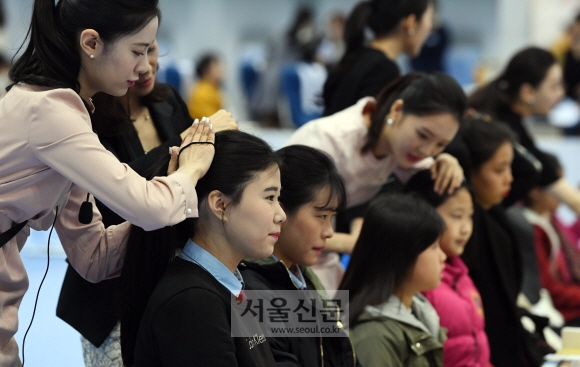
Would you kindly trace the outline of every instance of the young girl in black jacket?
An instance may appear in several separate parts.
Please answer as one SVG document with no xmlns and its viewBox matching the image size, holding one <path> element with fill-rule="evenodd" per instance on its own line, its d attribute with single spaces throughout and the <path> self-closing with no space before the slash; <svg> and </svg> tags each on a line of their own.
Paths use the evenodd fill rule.
<svg viewBox="0 0 580 367">
<path fill-rule="evenodd" d="M 282 160 L 281 171 L 281 179 L 283 190 L 280 197 L 281 205 L 289 218 L 282 225 L 282 230 L 271 257 L 264 259 L 248 259 L 242 263 L 241 272 L 248 287 L 258 290 L 314 291 L 309 293 L 325 297 L 326 293 L 318 278 L 310 268 L 317 260 L 326 243 L 326 239 L 333 236 L 333 221 L 336 211 L 344 207 L 346 203 L 346 196 L 343 183 L 330 157 L 316 149 L 301 145 L 292 145 L 281 149 L 277 152 Z M 353 367 L 357 365 L 356 355 L 347 335 L 340 337 L 325 337 L 320 334 L 307 337 L 293 337 L 283 336 L 270 338 L 269 342 L 278 366 L 309 367 L 323 366 L 330 367 Z"/>
</svg>

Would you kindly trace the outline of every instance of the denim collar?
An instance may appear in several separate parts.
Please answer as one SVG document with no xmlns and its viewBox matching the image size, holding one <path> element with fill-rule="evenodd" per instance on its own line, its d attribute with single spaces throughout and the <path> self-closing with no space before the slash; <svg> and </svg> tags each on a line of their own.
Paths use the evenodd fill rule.
<svg viewBox="0 0 580 367">
<path fill-rule="evenodd" d="M 222 263 L 210 253 L 195 243 L 190 239 L 186 244 L 182 252 L 179 257 L 183 259 L 197 264 L 210 274 L 236 297 L 239 296 L 244 287 L 243 279 L 237 267 L 234 274 Z"/>
<path fill-rule="evenodd" d="M 304 277 L 298 265 L 294 264 L 293 267 L 294 267 L 298 275 L 297 277 L 290 269 L 287 269 L 289 275 L 292 281 L 297 288 L 301 290 L 306 290 L 307 288 L 306 282 Z M 273 253 L 270 257 L 275 261 L 278 262 L 280 261 Z"/>
</svg>

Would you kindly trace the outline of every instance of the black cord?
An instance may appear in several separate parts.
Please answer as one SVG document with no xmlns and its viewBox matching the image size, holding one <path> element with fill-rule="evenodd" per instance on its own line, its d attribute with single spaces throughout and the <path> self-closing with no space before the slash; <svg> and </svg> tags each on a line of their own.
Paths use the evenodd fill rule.
<svg viewBox="0 0 580 367">
<path fill-rule="evenodd" d="M 24 367 L 25 359 L 25 343 L 27 335 L 31 328 L 34 319 L 39 297 L 40 291 L 43 284 L 47 275 L 49 270 L 50 260 L 50 240 L 54 227 L 58 214 L 58 207 L 57 205 L 54 221 L 49 233 L 47 248 L 47 264 L 45 272 L 43 277 L 41 281 L 37 292 L 31 320 L 23 338 L 22 349 L 22 367 Z"/>
<path fill-rule="evenodd" d="M 180 148 L 178 155 L 178 161 L 181 153 L 181 152 L 192 145 L 197 144 L 208 144 L 215 145 L 213 144 L 215 143 L 207 141 L 209 142 L 191 142 L 188 144 Z"/>
</svg>

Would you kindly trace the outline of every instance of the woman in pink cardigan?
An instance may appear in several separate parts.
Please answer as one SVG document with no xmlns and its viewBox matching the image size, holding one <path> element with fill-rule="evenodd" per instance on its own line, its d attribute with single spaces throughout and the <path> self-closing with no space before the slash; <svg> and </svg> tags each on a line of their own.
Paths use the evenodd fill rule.
<svg viewBox="0 0 580 367">
<path fill-rule="evenodd" d="M 423 293 L 433 306 L 439 315 L 441 326 L 447 328 L 447 339 L 443 347 L 444 367 L 486 367 L 490 365 L 490 350 L 485 328 L 484 313 L 480 294 L 469 275 L 468 268 L 460 257 L 472 233 L 473 227 L 473 201 L 470 193 L 464 184 L 452 194 L 439 195 L 432 190 L 433 184 L 429 171 L 423 171 L 412 177 L 406 185 L 406 190 L 415 193 L 424 199 L 434 207 L 445 222 L 446 229 L 440 239 L 440 246 L 447 256 L 443 277 L 439 287 Z"/>
<path fill-rule="evenodd" d="M 97 281 L 112 275 L 121 268 L 130 223 L 104 228 L 95 205 L 87 212 L 86 225 L 78 222 L 80 206 L 90 193 L 128 221 L 147 230 L 151 230 L 178 223 L 187 218 L 197 216 L 196 182 L 206 173 L 213 157 L 214 132 L 209 122 L 194 124 L 183 141 L 180 156 L 176 147 L 172 151 L 172 175 L 147 181 L 117 159 L 103 147 L 92 130 L 89 111 L 95 111 L 90 97 L 99 92 L 122 97 L 148 67 L 147 52 L 156 35 L 160 14 L 156 0 L 131 1 L 87 0 L 67 1 L 35 0 L 28 42 L 10 71 L 10 78 L 14 82 L 0 101 L 0 230 L 7 238 L 0 250 L 0 366 L 19 366 L 18 348 L 13 336 L 17 332 L 19 306 L 28 286 L 28 279 L 19 253 L 29 233 L 29 228 L 45 230 L 54 224 L 71 265 L 88 280 Z"/>
</svg>

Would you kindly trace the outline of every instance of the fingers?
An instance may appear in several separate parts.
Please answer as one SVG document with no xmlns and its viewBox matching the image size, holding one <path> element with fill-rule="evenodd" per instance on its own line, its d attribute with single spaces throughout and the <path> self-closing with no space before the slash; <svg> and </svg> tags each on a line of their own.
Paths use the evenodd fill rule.
<svg viewBox="0 0 580 367">
<path fill-rule="evenodd" d="M 437 172 L 436 173 L 436 174 L 434 186 L 434 191 L 439 194 L 441 195 L 445 190 L 446 184 L 445 186 L 446 181 L 446 177 L 444 171 L 445 170 L 441 170 Z"/>
<path fill-rule="evenodd" d="M 212 126 L 210 121 L 208 117 L 203 117 L 199 125 L 203 125 L 203 128 L 199 136 L 199 140 L 194 139 L 194 141 L 205 142 L 207 142 L 210 131 L 211 129 L 212 131 Z"/>
<path fill-rule="evenodd" d="M 431 179 L 434 180 L 437 178 L 438 164 L 438 163 L 436 160 L 433 165 L 432 165 L 430 169 L 431 173 Z"/>
<path fill-rule="evenodd" d="M 213 144 L 215 139 L 215 135 L 209 119 L 205 118 L 203 122 L 199 122 L 191 138 L 191 142 L 181 146 L 177 158 L 179 165 L 178 172 L 182 172 L 188 174 L 195 185 L 200 178 L 204 176 L 209 168 L 213 159 L 215 152 Z M 213 143 L 211 144 L 204 144 L 206 143 Z"/>
<path fill-rule="evenodd" d="M 462 184 L 463 180 L 463 171 L 460 169 L 456 169 L 456 167 L 445 165 L 441 165 L 437 171 L 436 170 L 436 175 L 434 187 L 434 191 L 441 195 L 447 192 L 447 194 L 451 194 Z"/>
<path fill-rule="evenodd" d="M 181 146 L 182 147 L 188 144 L 192 141 L 195 134 L 200 127 L 199 120 L 195 119 L 192 125 L 188 130 L 187 133 L 183 139 Z"/>
<path fill-rule="evenodd" d="M 453 180 L 448 190 L 448 194 L 451 194 L 461 186 L 464 180 L 463 174 L 455 174 Z"/>
</svg>

